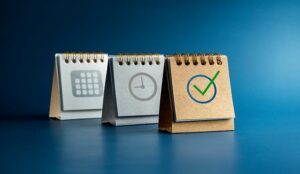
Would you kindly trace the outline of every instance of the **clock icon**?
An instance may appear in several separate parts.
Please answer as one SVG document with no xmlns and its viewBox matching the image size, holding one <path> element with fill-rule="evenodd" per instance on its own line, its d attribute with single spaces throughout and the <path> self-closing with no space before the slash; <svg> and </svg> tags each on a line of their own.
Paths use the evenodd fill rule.
<svg viewBox="0 0 300 174">
<path fill-rule="evenodd" d="M 136 99 L 142 101 L 147 101 L 151 99 L 156 95 L 157 91 L 157 85 L 155 79 L 150 75 L 146 73 L 138 73 L 134 75 L 133 75 L 130 79 L 128 87 L 131 95 Z"/>
</svg>

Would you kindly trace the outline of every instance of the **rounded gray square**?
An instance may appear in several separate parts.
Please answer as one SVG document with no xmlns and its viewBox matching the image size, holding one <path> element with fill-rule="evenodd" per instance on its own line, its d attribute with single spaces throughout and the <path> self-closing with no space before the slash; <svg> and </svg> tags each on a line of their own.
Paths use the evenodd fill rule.
<svg viewBox="0 0 300 174">
<path fill-rule="evenodd" d="M 103 96 L 103 84 L 101 76 L 101 72 L 97 70 L 83 70 L 81 71 L 72 71 L 71 74 L 72 88 L 72 92 L 73 96 L 78 97 L 96 97 Z"/>
</svg>

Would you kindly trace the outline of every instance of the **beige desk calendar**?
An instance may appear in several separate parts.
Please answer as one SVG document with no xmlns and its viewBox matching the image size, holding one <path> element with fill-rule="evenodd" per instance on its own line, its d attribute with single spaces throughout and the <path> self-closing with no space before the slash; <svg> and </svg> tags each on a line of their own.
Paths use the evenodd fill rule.
<svg viewBox="0 0 300 174">
<path fill-rule="evenodd" d="M 158 123 L 159 105 L 161 93 L 161 88 L 164 63 L 164 55 L 152 55 L 146 54 L 144 55 L 126 55 L 110 56 L 107 80 L 105 90 L 103 112 L 102 123 L 109 123 L 116 126 Z"/>
<path fill-rule="evenodd" d="M 49 117 L 56 118 L 61 120 L 72 119 L 100 118 L 102 114 L 103 99 L 108 59 L 108 55 L 106 54 L 87 53 L 83 54 L 79 53 L 61 53 L 55 54 L 55 63 L 53 77 Z"/>
<path fill-rule="evenodd" d="M 167 131 L 173 133 L 197 132 L 216 131 L 225 131 L 234 130 L 234 118 L 235 116 L 232 98 L 228 65 L 228 58 L 224 55 L 199 55 L 177 55 L 167 56 L 165 64 L 160 110 L 159 125 L 159 129 L 162 131 Z"/>
</svg>

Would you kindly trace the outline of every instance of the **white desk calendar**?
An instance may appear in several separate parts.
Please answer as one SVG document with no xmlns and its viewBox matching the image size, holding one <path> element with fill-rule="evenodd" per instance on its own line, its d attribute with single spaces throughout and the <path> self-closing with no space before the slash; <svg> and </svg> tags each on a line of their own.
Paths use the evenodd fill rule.
<svg viewBox="0 0 300 174">
<path fill-rule="evenodd" d="M 49 117 L 56 118 L 61 120 L 72 119 L 100 118 L 102 115 L 103 100 L 108 60 L 108 54 L 98 54 L 88 53 L 84 54 L 78 53 L 67 53 L 63 54 L 55 54 L 55 62 L 53 78 Z"/>
<path fill-rule="evenodd" d="M 110 56 L 108 68 L 107 82 L 105 88 L 103 112 L 102 123 L 109 123 L 116 126 L 125 125 L 148 124 L 158 123 L 159 108 L 161 92 L 161 88 L 164 64 L 164 55 L 120 55 L 118 56 Z"/>
</svg>

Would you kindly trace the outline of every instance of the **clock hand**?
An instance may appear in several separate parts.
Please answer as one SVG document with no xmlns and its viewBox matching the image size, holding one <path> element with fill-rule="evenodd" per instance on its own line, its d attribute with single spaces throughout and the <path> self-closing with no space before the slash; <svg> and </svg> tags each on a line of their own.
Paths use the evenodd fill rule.
<svg viewBox="0 0 300 174">
<path fill-rule="evenodd" d="M 142 75 L 141 77 L 142 86 L 141 86 L 143 90 L 145 87 L 143 81 Z"/>
</svg>

